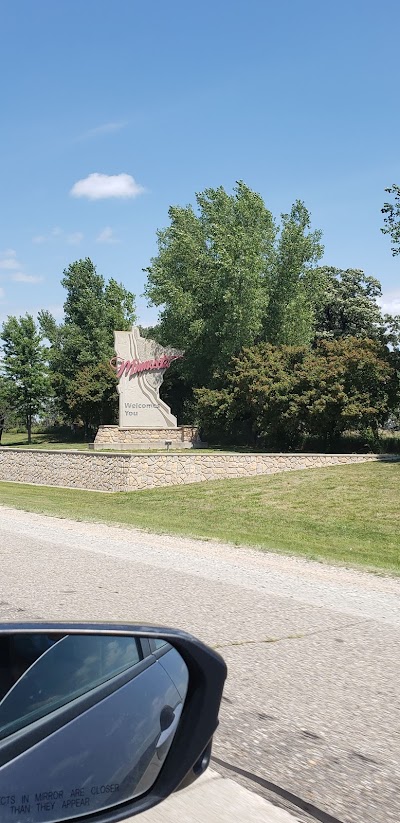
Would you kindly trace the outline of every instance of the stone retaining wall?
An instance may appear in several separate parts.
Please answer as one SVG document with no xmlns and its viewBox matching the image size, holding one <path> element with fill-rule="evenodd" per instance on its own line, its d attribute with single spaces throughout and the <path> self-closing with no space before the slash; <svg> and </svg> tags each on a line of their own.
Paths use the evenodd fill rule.
<svg viewBox="0 0 400 823">
<path fill-rule="evenodd" d="M 156 428 L 122 427 L 110 425 L 99 427 L 94 443 L 94 450 L 112 449 L 110 450 L 155 449 L 159 448 L 166 449 L 166 441 L 170 441 L 172 449 L 180 448 L 187 449 L 205 447 L 201 441 L 196 427 L 188 426 L 181 426 L 174 428 Z"/>
<path fill-rule="evenodd" d="M 262 454 L 186 452 L 178 453 L 151 453 L 137 454 L 99 453 L 67 450 L 61 451 L 18 449 L 10 447 L 0 447 L 0 480 L 44 485 L 85 489 L 109 492 L 130 491 L 161 486 L 184 484 L 216 479 L 235 478 L 272 474 L 284 471 L 382 460 L 391 461 L 400 460 L 400 455 L 314 454 L 304 454 L 276 453 Z"/>
</svg>

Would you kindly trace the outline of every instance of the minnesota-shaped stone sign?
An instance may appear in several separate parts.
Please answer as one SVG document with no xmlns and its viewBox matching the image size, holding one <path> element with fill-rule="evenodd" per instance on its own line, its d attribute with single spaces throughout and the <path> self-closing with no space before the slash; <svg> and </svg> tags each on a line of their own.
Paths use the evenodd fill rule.
<svg viewBox="0 0 400 823">
<path fill-rule="evenodd" d="M 118 377 L 119 409 L 119 428 L 131 427 L 136 428 L 176 428 L 178 419 L 172 415 L 169 407 L 159 396 L 159 391 L 166 370 L 174 360 L 181 358 L 184 353 L 175 349 L 163 347 L 155 341 L 141 337 L 138 327 L 133 327 L 131 331 L 115 331 L 114 335 L 116 355 L 110 362 Z"/>
</svg>

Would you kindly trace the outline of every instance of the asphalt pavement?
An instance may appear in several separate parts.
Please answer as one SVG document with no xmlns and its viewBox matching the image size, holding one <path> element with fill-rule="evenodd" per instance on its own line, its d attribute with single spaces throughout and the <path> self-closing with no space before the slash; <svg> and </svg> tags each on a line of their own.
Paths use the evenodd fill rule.
<svg viewBox="0 0 400 823">
<path fill-rule="evenodd" d="M 114 619 L 170 625 L 186 629 L 220 650 L 228 663 L 229 673 L 222 705 L 220 727 L 215 737 L 213 770 L 294 814 L 301 820 L 348 823 L 397 823 L 400 819 L 400 725 L 399 702 L 400 662 L 400 580 L 212 542 L 152 535 L 138 530 L 80 523 L 0 508 L 0 619 Z"/>
</svg>

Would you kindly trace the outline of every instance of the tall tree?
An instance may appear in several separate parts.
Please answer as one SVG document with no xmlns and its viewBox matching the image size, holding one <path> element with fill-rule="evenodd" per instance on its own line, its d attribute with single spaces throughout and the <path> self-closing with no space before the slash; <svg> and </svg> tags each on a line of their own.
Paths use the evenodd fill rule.
<svg viewBox="0 0 400 823">
<path fill-rule="evenodd" d="M 13 385 L 3 374 L 0 374 L 0 445 L 2 438 L 3 432 L 8 420 L 12 416 L 15 406 L 16 401 L 14 396 Z"/>
<path fill-rule="evenodd" d="M 67 400 L 69 412 L 72 419 L 85 421 L 93 427 L 97 427 L 104 422 L 114 423 L 118 399 L 115 375 L 111 370 L 108 363 L 100 363 L 96 366 L 85 366 L 77 372 L 75 378 L 69 382 Z"/>
<path fill-rule="evenodd" d="M 320 288 L 318 304 L 316 308 L 316 334 L 318 338 L 337 338 L 349 336 L 383 339 L 386 333 L 386 324 L 378 301 L 382 294 L 380 281 L 370 276 L 366 276 L 362 270 L 354 269 L 341 270 L 333 267 L 321 267 L 318 272 Z"/>
<path fill-rule="evenodd" d="M 384 215 L 384 227 L 381 229 L 382 233 L 390 235 L 393 244 L 392 247 L 392 252 L 393 256 L 400 254 L 400 186 L 395 184 L 385 189 L 387 193 L 394 195 L 394 203 L 386 202 L 381 210 Z"/>
<path fill-rule="evenodd" d="M 67 420 L 75 422 L 79 419 L 84 422 L 85 432 L 101 423 L 114 422 L 117 405 L 116 383 L 114 374 L 108 366 L 108 361 L 113 355 L 113 331 L 129 329 L 135 319 L 134 296 L 113 278 L 106 283 L 104 277 L 98 274 L 92 261 L 87 258 L 73 263 L 64 272 L 62 283 L 67 293 L 64 305 L 65 321 L 58 325 L 49 312 L 41 312 L 39 317 L 42 330 L 50 345 L 48 354 L 53 382 L 62 412 Z"/>
<path fill-rule="evenodd" d="M 303 202 L 297 200 L 293 205 L 289 214 L 282 214 L 282 226 L 275 251 L 270 288 L 270 299 L 264 322 L 264 338 L 274 344 L 298 345 L 310 342 L 314 333 L 314 312 L 322 285 L 318 276 L 317 264 L 323 253 L 321 242 L 322 233 L 318 230 L 311 231 L 311 217 Z"/>
<path fill-rule="evenodd" d="M 1 335 L 3 342 L 3 352 L 2 369 L 9 391 L 9 399 L 11 396 L 19 411 L 24 417 L 28 435 L 28 444 L 32 439 L 32 426 L 33 420 L 43 407 L 50 391 L 50 386 L 46 362 L 46 353 L 42 341 L 42 335 L 37 328 L 32 316 L 28 314 L 24 317 L 17 318 L 11 315 L 3 325 Z"/>
<path fill-rule="evenodd" d="M 170 223 L 168 228 L 158 232 L 158 254 L 147 269 L 148 278 L 146 294 L 151 304 L 161 307 L 158 337 L 165 344 L 171 344 L 186 351 L 185 359 L 179 364 L 178 370 L 191 385 L 201 385 L 209 383 L 214 372 L 224 368 L 231 356 L 239 352 L 244 345 L 251 345 L 260 334 L 269 294 L 269 283 L 276 229 L 272 215 L 265 206 L 261 197 L 242 182 L 238 182 L 232 195 L 228 194 L 223 187 L 207 189 L 196 196 L 198 211 L 189 206 L 183 208 L 171 207 L 169 211 Z"/>
</svg>

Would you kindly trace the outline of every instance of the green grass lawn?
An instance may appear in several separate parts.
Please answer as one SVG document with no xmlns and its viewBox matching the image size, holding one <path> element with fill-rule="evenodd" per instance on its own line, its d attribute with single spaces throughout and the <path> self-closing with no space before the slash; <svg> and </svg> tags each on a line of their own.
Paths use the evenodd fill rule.
<svg viewBox="0 0 400 823">
<path fill-rule="evenodd" d="M 400 463 L 372 463 L 289 472 L 271 476 L 234 480 L 225 480 L 127 493 L 110 494 L 6 483 L 0 483 L 0 503 L 29 511 L 83 520 L 135 526 L 157 532 L 209 538 L 328 561 L 357 565 L 400 573 Z"/>
<path fill-rule="evenodd" d="M 87 450 L 89 445 L 81 440 L 74 439 L 71 434 L 71 440 L 61 439 L 57 434 L 32 434 L 32 443 L 28 445 L 27 433 L 12 433 L 5 432 L 2 437 L 1 446 L 24 447 L 35 449 L 57 449 L 55 450 L 72 449 Z"/>
</svg>

